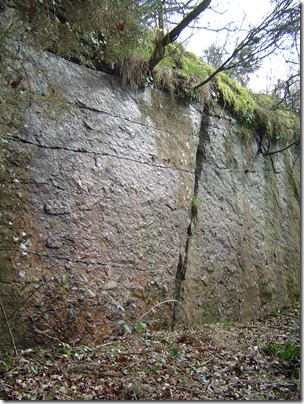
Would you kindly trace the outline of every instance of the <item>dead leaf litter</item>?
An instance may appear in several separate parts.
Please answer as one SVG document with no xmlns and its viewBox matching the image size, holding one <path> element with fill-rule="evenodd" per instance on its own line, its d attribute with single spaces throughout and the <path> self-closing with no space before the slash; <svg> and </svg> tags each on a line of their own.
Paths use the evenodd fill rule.
<svg viewBox="0 0 304 404">
<path fill-rule="evenodd" d="M 18 355 L 8 354 L 0 354 L 0 399 L 7 400 L 178 400 L 300 400 L 300 358 L 295 355 L 284 359 L 274 354 L 265 353 L 265 347 L 288 347 L 300 349 L 300 306 L 297 304 L 253 324 L 208 324 L 195 328 L 173 331 L 151 331 L 147 330 L 119 337 L 108 337 L 97 346 L 77 345 L 62 342 L 58 345 L 46 348 L 34 348 L 18 351 Z"/>
</svg>

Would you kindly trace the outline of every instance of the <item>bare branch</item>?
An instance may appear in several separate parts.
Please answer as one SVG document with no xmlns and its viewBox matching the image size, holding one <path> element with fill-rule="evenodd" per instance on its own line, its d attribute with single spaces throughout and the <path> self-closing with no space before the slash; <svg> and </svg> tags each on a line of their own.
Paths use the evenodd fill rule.
<svg viewBox="0 0 304 404">
<path fill-rule="evenodd" d="M 300 19 L 298 8 L 292 5 L 292 0 L 281 0 L 276 5 L 272 12 L 268 13 L 261 23 L 256 28 L 252 28 L 245 37 L 235 48 L 232 54 L 227 58 L 223 64 L 219 67 L 206 79 L 194 86 L 194 90 L 196 90 L 210 81 L 219 73 L 223 71 L 232 69 L 246 65 L 251 65 L 264 59 L 278 49 L 284 50 L 284 42 L 287 36 L 296 31 L 300 29 L 299 21 Z"/>
<path fill-rule="evenodd" d="M 286 150 L 294 145 L 300 141 L 300 137 L 298 137 L 295 141 L 281 149 L 275 151 L 269 152 L 269 151 L 264 155 L 266 156 L 270 156 L 281 152 L 285 150 Z"/>
</svg>

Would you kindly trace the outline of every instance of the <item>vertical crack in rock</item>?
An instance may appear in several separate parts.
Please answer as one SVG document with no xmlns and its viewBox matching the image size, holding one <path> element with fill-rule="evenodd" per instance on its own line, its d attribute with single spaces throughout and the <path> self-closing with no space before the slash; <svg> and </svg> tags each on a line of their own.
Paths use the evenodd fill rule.
<svg viewBox="0 0 304 404">
<path fill-rule="evenodd" d="M 208 112 L 203 111 L 202 114 L 201 125 L 199 135 L 199 141 L 196 154 L 195 176 L 193 197 L 191 207 L 190 223 L 187 229 L 187 237 L 184 251 L 184 255 L 182 252 L 182 246 L 179 253 L 179 259 L 175 279 L 174 302 L 171 325 L 171 330 L 174 330 L 177 322 L 178 311 L 180 304 L 184 298 L 183 287 L 183 283 L 186 279 L 186 275 L 189 255 L 191 240 L 193 236 L 192 229 L 197 223 L 198 208 L 197 203 L 199 183 L 201 177 L 203 162 L 205 158 L 205 143 L 209 138 L 208 134 L 209 120 Z"/>
</svg>

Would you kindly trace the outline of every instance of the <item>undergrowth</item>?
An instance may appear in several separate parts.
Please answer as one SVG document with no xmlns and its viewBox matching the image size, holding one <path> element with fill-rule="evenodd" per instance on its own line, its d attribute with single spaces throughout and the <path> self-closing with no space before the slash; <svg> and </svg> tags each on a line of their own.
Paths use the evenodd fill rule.
<svg viewBox="0 0 304 404">
<path fill-rule="evenodd" d="M 301 353 L 300 350 L 300 346 L 298 345 L 293 344 L 289 342 L 286 342 L 282 344 L 274 343 L 276 344 L 266 344 L 263 348 L 262 346 L 262 350 L 266 355 L 279 358 L 286 361 L 299 360 L 300 360 Z"/>
<path fill-rule="evenodd" d="M 300 336 L 300 317 L 296 313 L 299 308 L 299 303 L 277 316 L 264 319 L 253 326 L 249 325 L 230 324 L 226 326 L 216 324 L 184 329 L 175 332 L 144 330 L 133 334 L 127 333 L 119 337 L 109 337 L 100 339 L 97 344 L 79 342 L 75 344 L 68 341 L 41 347 L 34 347 L 18 351 L 16 356 L 9 353 L 0 355 L 0 365 L 1 385 L 0 398 L 4 400 L 142 400 L 181 401 L 198 400 L 224 400 L 259 401 L 280 400 L 289 401 L 300 400 L 300 362 L 291 366 L 285 361 L 265 355 L 262 348 L 266 344 L 284 346 L 299 346 Z"/>
</svg>

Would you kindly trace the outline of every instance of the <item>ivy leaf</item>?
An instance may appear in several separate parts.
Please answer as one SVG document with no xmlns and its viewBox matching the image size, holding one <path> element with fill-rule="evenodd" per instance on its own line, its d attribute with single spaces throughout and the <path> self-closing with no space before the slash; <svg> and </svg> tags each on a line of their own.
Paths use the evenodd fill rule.
<svg viewBox="0 0 304 404">
<path fill-rule="evenodd" d="M 87 292 L 91 297 L 95 297 L 96 296 L 94 292 L 92 290 L 88 289 L 87 288 Z"/>
<path fill-rule="evenodd" d="M 124 327 L 126 331 L 130 334 L 132 333 L 130 327 L 129 328 L 128 324 L 124 323 Z"/>
<path fill-rule="evenodd" d="M 61 281 L 63 286 L 67 286 L 69 282 L 69 276 L 68 274 L 64 274 L 61 278 Z"/>
<path fill-rule="evenodd" d="M 146 324 L 141 322 L 142 321 L 137 321 L 137 328 L 140 332 L 141 331 L 147 328 L 147 325 Z"/>
</svg>

